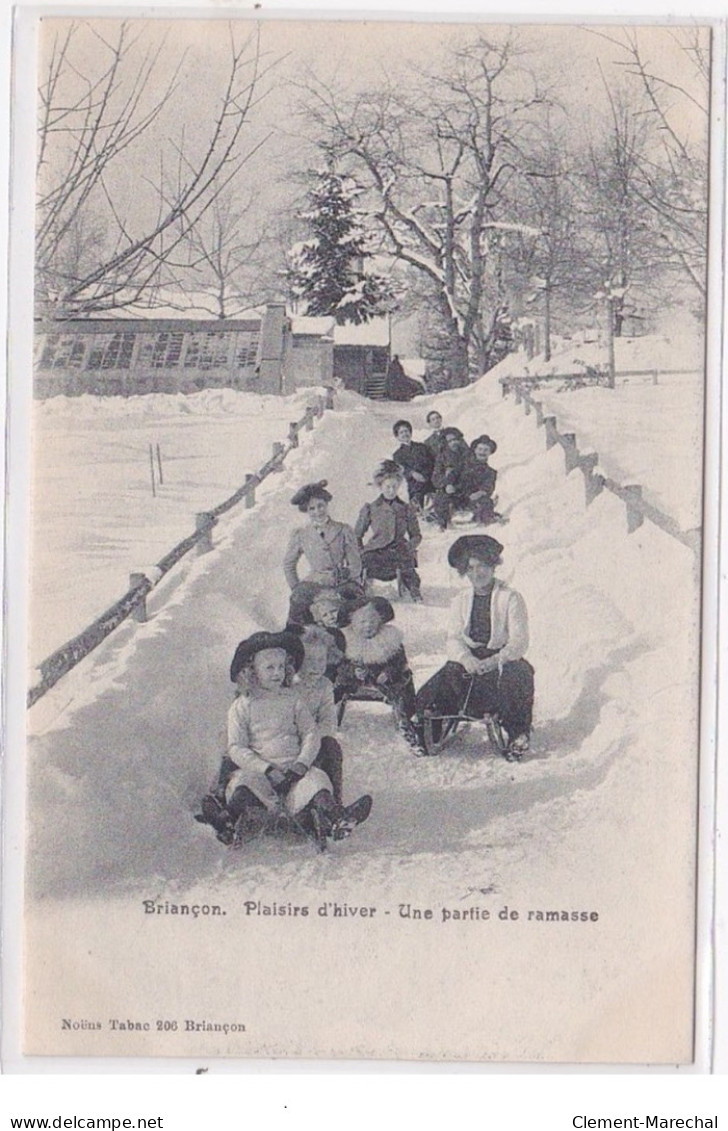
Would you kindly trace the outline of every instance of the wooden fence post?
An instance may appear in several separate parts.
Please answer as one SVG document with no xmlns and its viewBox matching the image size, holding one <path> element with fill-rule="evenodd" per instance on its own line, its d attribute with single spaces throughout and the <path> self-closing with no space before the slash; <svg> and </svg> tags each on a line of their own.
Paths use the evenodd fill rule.
<svg viewBox="0 0 728 1131">
<path fill-rule="evenodd" d="M 568 476 L 579 464 L 579 455 L 576 441 L 576 437 L 574 433 L 567 433 L 561 435 L 561 441 L 565 457 L 565 472 Z"/>
<path fill-rule="evenodd" d="M 246 474 L 245 481 L 246 485 L 250 484 L 250 488 L 245 497 L 245 505 L 246 509 L 252 509 L 255 505 L 255 487 L 257 483 L 257 480 L 255 476 L 251 474 Z"/>
<path fill-rule="evenodd" d="M 199 555 L 208 552 L 213 549 L 212 534 L 212 529 L 216 522 L 214 516 L 208 512 L 198 512 L 195 517 L 195 529 L 201 534 L 196 545 L 196 550 Z"/>
<path fill-rule="evenodd" d="M 553 416 L 547 416 L 542 419 L 546 430 L 546 448 L 548 450 L 557 444 L 558 440 L 558 434 L 556 424 L 556 418 Z"/>
<path fill-rule="evenodd" d="M 134 607 L 131 613 L 132 618 L 139 623 L 146 623 L 148 618 L 146 604 L 146 594 L 143 599 Z M 129 577 L 129 588 L 133 589 L 140 585 L 146 581 L 146 575 L 142 572 L 132 572 Z"/>
<path fill-rule="evenodd" d="M 598 454 L 592 453 L 579 457 L 578 465 L 584 475 L 585 487 L 585 496 L 586 506 L 589 507 L 596 497 L 600 494 L 604 487 L 604 478 L 600 475 L 595 474 L 595 469 L 598 462 Z"/>
<path fill-rule="evenodd" d="M 622 488 L 623 493 L 626 497 L 625 501 L 627 516 L 627 523 L 628 533 L 632 533 L 642 525 L 644 521 L 644 514 L 642 508 L 638 505 L 630 505 L 633 500 L 635 504 L 641 503 L 643 488 L 639 485 L 627 485 Z"/>
</svg>

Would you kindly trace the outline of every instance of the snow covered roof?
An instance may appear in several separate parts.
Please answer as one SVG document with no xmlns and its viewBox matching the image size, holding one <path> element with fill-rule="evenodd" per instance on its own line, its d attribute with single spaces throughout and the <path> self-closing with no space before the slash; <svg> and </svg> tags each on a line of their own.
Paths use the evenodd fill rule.
<svg viewBox="0 0 728 1131">
<path fill-rule="evenodd" d="M 347 324 L 335 327 L 333 332 L 335 345 L 360 346 L 378 346 L 387 347 L 390 343 L 390 329 L 388 317 L 374 319 L 367 323 L 359 325 Z"/>
<path fill-rule="evenodd" d="M 334 319 L 329 316 L 323 317 L 301 316 L 295 315 L 291 317 L 292 332 L 294 335 L 319 336 L 326 336 L 331 334 L 334 324 Z"/>
</svg>

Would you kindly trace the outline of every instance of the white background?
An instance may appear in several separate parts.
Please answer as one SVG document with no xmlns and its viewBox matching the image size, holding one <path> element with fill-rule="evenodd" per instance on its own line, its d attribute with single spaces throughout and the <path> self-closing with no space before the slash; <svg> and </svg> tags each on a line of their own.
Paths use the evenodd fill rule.
<svg viewBox="0 0 728 1131">
<path fill-rule="evenodd" d="M 725 976 L 719 979 L 712 1063 L 701 1070 L 635 1069 L 576 1070 L 520 1067 L 393 1065 L 249 1064 L 174 1062 L 22 1062 L 13 1058 L 11 1049 L 4 1048 L 4 1076 L 0 1081 L 0 1120 L 9 1129 L 9 1116 L 162 1116 L 164 1131 L 220 1125 L 231 1126 L 359 1128 L 377 1121 L 383 1128 L 457 1126 L 555 1129 L 572 1128 L 574 1116 L 612 1117 L 655 1115 L 676 1118 L 719 1116 L 728 1128 L 725 1073 L 728 1066 L 728 995 Z M 643 0 L 638 9 L 625 2 L 607 4 L 589 13 L 590 21 L 642 19 L 664 22 L 671 17 L 725 19 L 725 5 L 716 1 L 668 7 Z M 717 776 L 718 794 L 716 837 L 717 899 L 715 963 L 718 968 L 728 965 L 726 918 L 728 914 L 728 862 L 724 839 L 727 796 L 724 771 Z M 472 2 L 446 14 L 448 18 L 479 16 L 577 22 L 587 13 L 584 4 L 561 3 L 540 7 L 517 0 L 509 0 L 506 11 Z M 728 638 L 725 538 L 720 569 L 716 503 L 706 536 L 713 552 L 706 573 L 706 626 L 720 622 L 723 639 Z M 716 710 L 712 674 L 717 658 L 714 638 L 705 633 L 704 725 L 712 731 Z M 446 10 L 434 3 L 401 0 L 393 14 L 385 0 L 370 0 L 367 12 L 443 18 Z M 9 77 L 12 12 L 8 0 L 2 0 L 0 31 L 0 75 Z M 217 2 L 206 8 L 183 8 L 171 2 L 157 5 L 174 15 L 244 14 L 252 9 Z M 10 133 L 7 96 L 1 100 L 0 161 L 6 166 Z M 709 442 L 708 484 L 716 484 L 720 476 L 717 424 Z M 317 4 L 320 15 L 365 14 L 357 5 L 342 1 Z M 260 13 L 312 12 L 304 2 L 262 3 Z M 0 217 L 0 256 L 7 257 L 7 206 Z M 725 761 L 726 689 L 723 677 L 721 724 L 718 731 Z M 728 421 L 723 411 L 720 448 L 728 451 Z M 703 856 L 710 859 L 712 831 L 704 829 Z M 54 13 L 75 14 L 71 5 L 53 4 Z M 1 314 L 5 318 L 6 294 L 3 286 Z M 710 765 L 713 753 L 710 742 L 705 753 Z M 139 9 L 132 14 L 149 15 L 153 9 Z M 721 603 L 716 592 L 719 577 L 722 590 Z M 728 515 L 722 499 L 723 527 Z M 103 10 L 120 15 L 120 7 Z M 23 311 L 14 304 L 14 318 Z M 10 555 L 10 569 L 18 568 Z"/>
</svg>

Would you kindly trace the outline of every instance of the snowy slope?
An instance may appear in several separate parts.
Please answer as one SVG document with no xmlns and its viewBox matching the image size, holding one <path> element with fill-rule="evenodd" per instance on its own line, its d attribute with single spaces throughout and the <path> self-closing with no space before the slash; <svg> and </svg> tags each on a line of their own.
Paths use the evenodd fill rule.
<svg viewBox="0 0 728 1131">
<path fill-rule="evenodd" d="M 238 853 L 227 852 L 191 816 L 218 763 L 231 691 L 226 670 L 236 641 L 257 627 L 281 627 L 287 598 L 280 565 L 289 532 L 299 517 L 288 501 L 300 482 L 326 476 L 334 492 L 331 513 L 350 522 L 371 491 L 371 470 L 392 448 L 391 425 L 403 407 L 367 402 L 346 393 L 260 491 L 256 509 L 231 513 L 217 527 L 215 550 L 194 560 L 152 600 L 148 625 L 126 625 L 30 712 L 30 789 L 34 823 L 30 888 L 39 911 L 31 917 L 31 939 L 45 940 L 68 927 L 93 933 L 99 898 L 141 972 L 135 982 L 140 1004 L 160 970 L 144 971 L 144 931 L 128 935 L 128 917 L 144 898 L 187 898 L 241 907 L 241 900 L 302 900 L 313 890 L 321 900 L 386 900 L 391 907 L 413 898 L 460 907 L 545 906 L 600 909 L 599 971 L 591 966 L 579 944 L 569 976 L 583 986 L 584 1026 L 597 1008 L 616 1027 L 622 997 L 649 993 L 646 969 L 662 979 L 690 941 L 693 872 L 689 853 L 666 859 L 664 843 L 688 838 L 696 778 L 696 717 L 680 708 L 697 687 L 696 562 L 691 551 L 648 524 L 628 538 L 622 503 L 605 493 L 586 511 L 580 474 L 565 478 L 560 448 L 545 452 L 543 432 L 487 378 L 470 388 L 419 401 L 406 410 L 418 427 L 432 403 L 470 436 L 486 430 L 497 439 L 498 495 L 508 523 L 497 531 L 505 545 L 503 577 L 523 593 L 530 609 L 537 696 L 534 750 L 521 766 L 493 758 L 477 725 L 438 759 L 414 759 L 382 708 L 350 704 L 342 731 L 347 799 L 369 790 L 375 798 L 372 818 L 349 840 L 318 857 L 304 844 L 263 840 Z M 427 531 L 420 558 L 425 605 L 397 604 L 397 615 L 418 685 L 442 662 L 445 612 L 458 581 L 445 563 L 446 548 L 456 534 Z M 535 997 L 550 945 L 543 933 L 517 934 L 522 989 L 532 976 Z M 186 968 L 205 961 L 213 938 L 204 928 L 180 958 Z M 519 1049 L 516 1029 L 503 1055 L 548 1058 L 548 1044 Z M 558 984 L 565 970 L 551 972 L 550 1023 L 558 1025 Z M 494 988 L 494 1008 L 506 1009 L 510 983 L 506 973 Z M 570 1015 L 581 1056 L 593 1037 Z M 677 979 L 675 1009 L 683 1009 L 692 987 Z M 64 991 L 50 981 L 43 989 L 60 1004 Z M 392 1033 L 394 1053 L 406 1036 Z M 604 1053 L 595 1036 L 594 1058 Z"/>
</svg>

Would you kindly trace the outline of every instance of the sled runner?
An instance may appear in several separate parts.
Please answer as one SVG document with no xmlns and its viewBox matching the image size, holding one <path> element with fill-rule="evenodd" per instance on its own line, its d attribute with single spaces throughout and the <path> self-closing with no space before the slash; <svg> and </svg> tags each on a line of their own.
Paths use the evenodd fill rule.
<svg viewBox="0 0 728 1131">
<path fill-rule="evenodd" d="M 291 835 L 311 842 L 320 853 L 326 850 L 328 840 L 339 841 L 347 838 L 358 824 L 366 820 L 371 808 L 371 798 L 366 795 L 345 809 L 336 820 L 325 822 L 315 812 L 312 827 L 308 829 L 299 818 L 286 809 L 282 803 L 272 810 L 263 809 L 245 812 L 235 821 L 222 802 L 211 793 L 202 799 L 200 813 L 195 815 L 195 821 L 212 826 L 220 843 L 232 849 L 238 849 L 265 836 L 278 836 Z"/>
<path fill-rule="evenodd" d="M 420 721 L 422 740 L 425 752 L 429 756 L 438 755 L 446 744 L 454 738 L 459 728 L 467 724 L 482 722 L 485 726 L 491 746 L 495 752 L 509 762 L 519 762 L 528 748 L 527 739 L 517 740 L 511 744 L 497 717 L 487 714 L 481 717 L 476 717 L 463 712 L 455 715 L 439 715 L 433 712 L 425 712 Z"/>
</svg>

